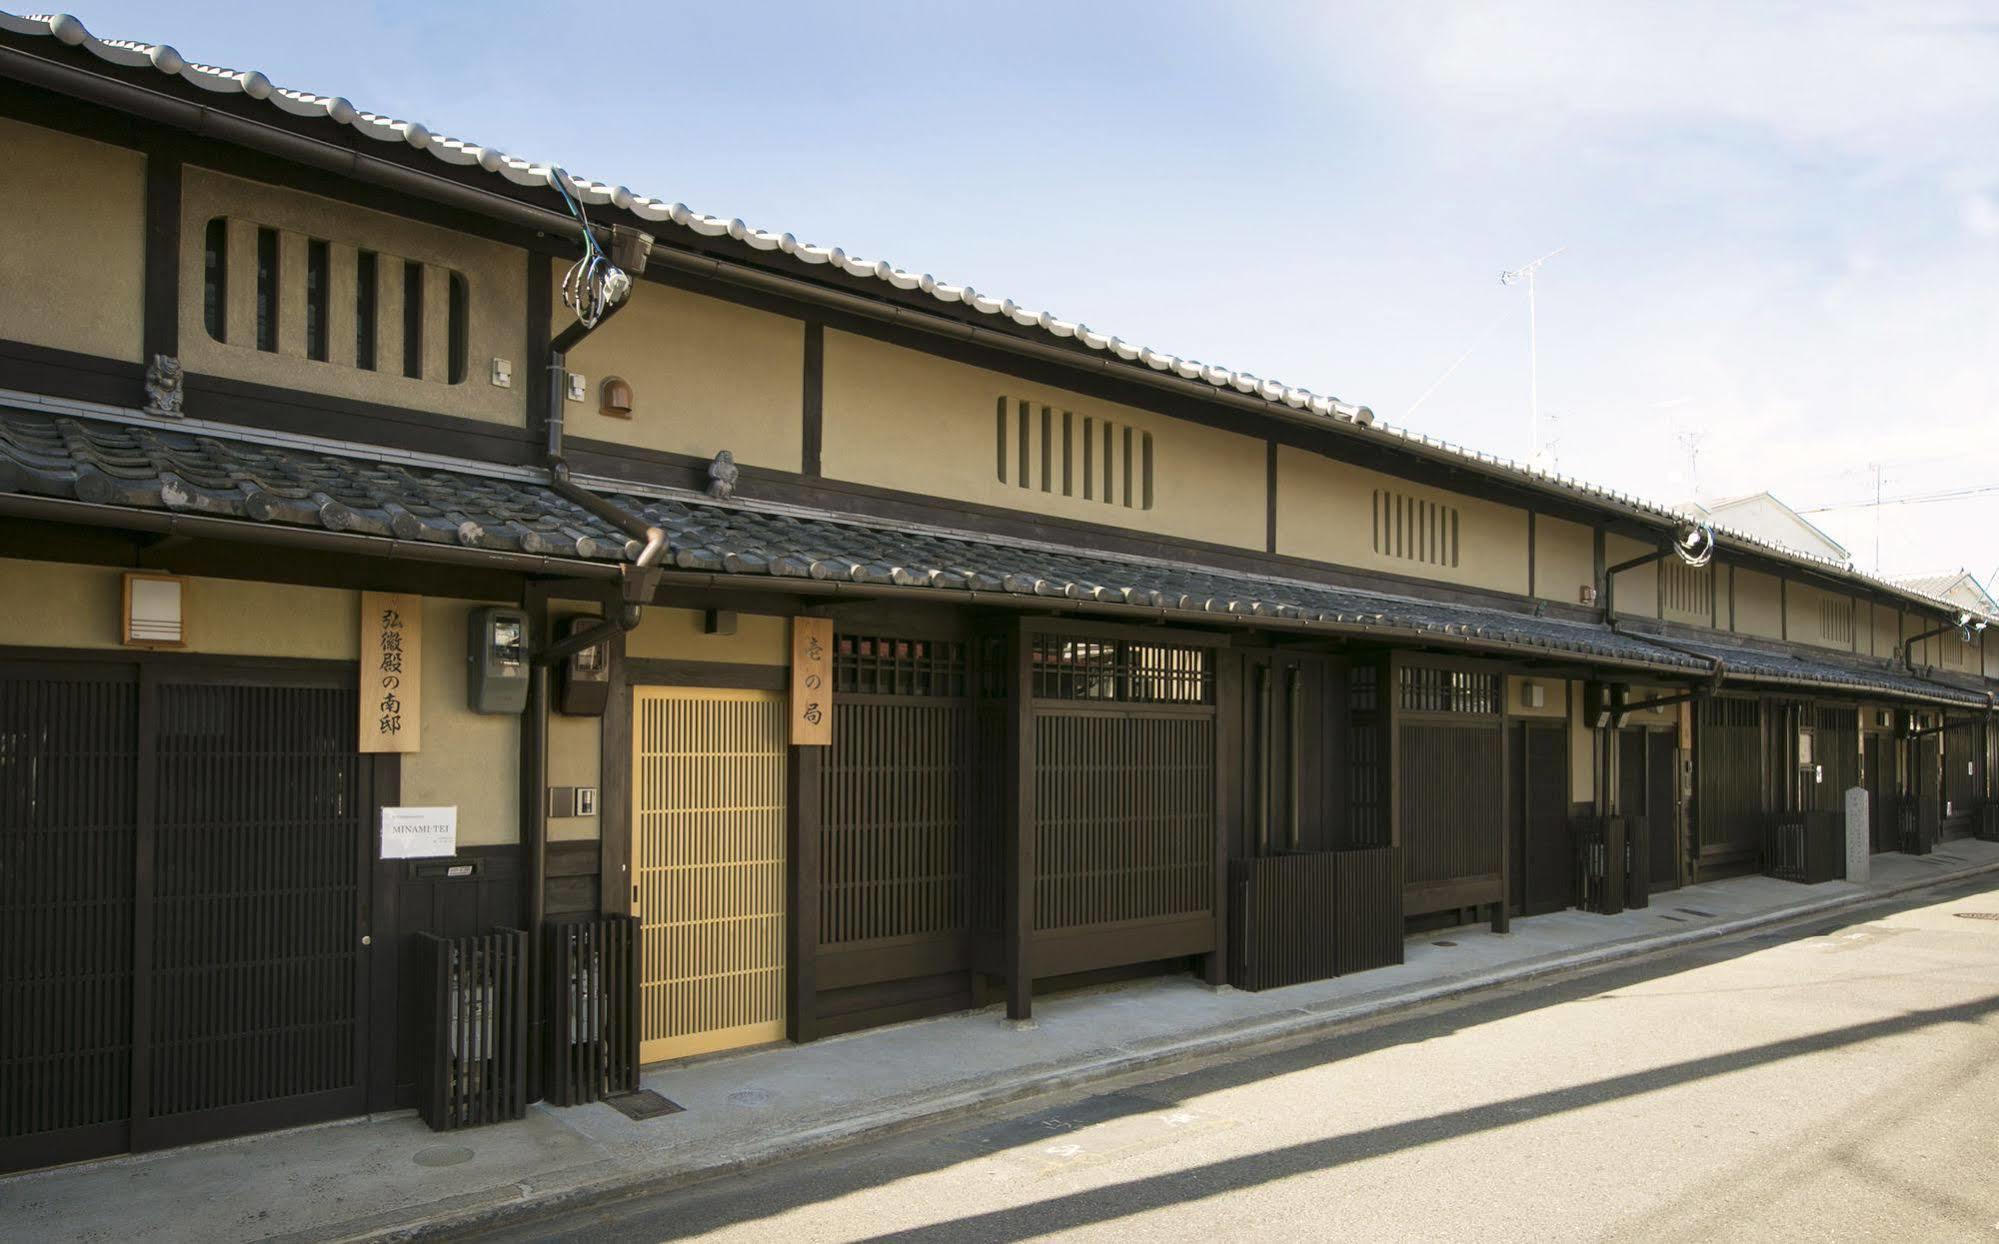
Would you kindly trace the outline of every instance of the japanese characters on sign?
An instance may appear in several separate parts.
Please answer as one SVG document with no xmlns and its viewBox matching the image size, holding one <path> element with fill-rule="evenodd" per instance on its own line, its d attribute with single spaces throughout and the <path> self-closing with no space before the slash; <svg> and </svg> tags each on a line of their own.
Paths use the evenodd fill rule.
<svg viewBox="0 0 1999 1244">
<path fill-rule="evenodd" d="M 800 616 L 792 618 L 792 649 L 790 695 L 790 742 L 795 745 L 827 745 L 831 743 L 832 725 L 832 707 L 831 676 L 833 633 L 832 619 Z"/>
<path fill-rule="evenodd" d="M 364 592 L 361 599 L 360 635 L 359 750 L 364 753 L 420 751 L 421 723 L 421 596 Z"/>
</svg>

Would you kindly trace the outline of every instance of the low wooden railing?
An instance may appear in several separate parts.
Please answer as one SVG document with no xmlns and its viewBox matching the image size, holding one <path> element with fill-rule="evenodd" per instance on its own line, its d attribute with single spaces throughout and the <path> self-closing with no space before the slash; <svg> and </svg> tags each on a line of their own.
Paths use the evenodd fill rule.
<svg viewBox="0 0 1999 1244">
<path fill-rule="evenodd" d="M 1400 852 L 1394 848 L 1368 848 L 1344 851 L 1280 854 L 1233 860 L 1230 864 L 1230 898 L 1232 910 L 1229 981 L 1237 988 L 1254 991 L 1314 981 L 1403 962 Z"/>
<path fill-rule="evenodd" d="M 1913 800 L 1904 800 L 1902 806 L 1898 809 L 1897 834 L 1898 849 L 1905 854 L 1928 855 L 1934 850 L 1935 826 L 1925 822 Z"/>
<path fill-rule="evenodd" d="M 1571 817 L 1572 838 L 1576 846 L 1577 907 L 1595 914 L 1615 915 L 1628 908 L 1646 908 L 1649 904 L 1649 836 L 1646 818 L 1602 817 L 1593 814 Z"/>
<path fill-rule="evenodd" d="M 529 939 L 524 931 L 499 928 L 488 934 L 448 939 L 418 932 L 419 961 L 425 970 L 428 1006 L 422 1020 L 421 1042 L 422 1060 L 418 1068 L 419 1114 L 433 1130 L 443 1131 L 522 1118 L 527 1104 Z"/>
<path fill-rule="evenodd" d="M 1771 819 L 1765 846 L 1764 872 L 1773 877 L 1805 884 L 1814 884 L 1843 878 L 1845 874 L 1845 839 L 1843 814 L 1829 811 L 1779 814 Z"/>
<path fill-rule="evenodd" d="M 604 916 L 545 925 L 542 972 L 547 1001 L 542 1090 L 551 1105 L 581 1104 L 639 1088 L 639 920 L 626 916 Z"/>
<path fill-rule="evenodd" d="M 1974 830 L 1975 838 L 1986 841 L 1999 841 L 1999 802 L 1988 802 L 1980 807 Z"/>
</svg>

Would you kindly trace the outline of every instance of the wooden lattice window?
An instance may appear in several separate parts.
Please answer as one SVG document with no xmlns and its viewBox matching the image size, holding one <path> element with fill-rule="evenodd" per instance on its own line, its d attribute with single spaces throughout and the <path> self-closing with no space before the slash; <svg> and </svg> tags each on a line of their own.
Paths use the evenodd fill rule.
<svg viewBox="0 0 1999 1244">
<path fill-rule="evenodd" d="M 1398 671 L 1398 706 L 1404 711 L 1469 715 L 1494 715 L 1500 711 L 1500 680 L 1498 674 L 1427 667 L 1405 666 Z"/>
<path fill-rule="evenodd" d="M 1035 635 L 1032 648 L 1033 692 L 1036 698 L 1130 703 L 1208 705 L 1214 703 L 1214 670 L 1210 654 L 1206 648 L 1052 635 Z"/>
<path fill-rule="evenodd" d="M 1372 548 L 1377 555 L 1426 564 L 1454 568 L 1460 565 L 1460 513 L 1456 507 L 1387 490 L 1373 490 L 1372 509 Z"/>
<path fill-rule="evenodd" d="M 1822 639 L 1850 645 L 1853 637 L 1853 606 L 1851 600 L 1840 598 L 1826 598 L 1820 600 L 1820 626 Z"/>
<path fill-rule="evenodd" d="M 956 697 L 969 696 L 968 645 L 959 641 L 840 634 L 836 639 L 834 657 L 834 690 L 839 694 Z"/>
<path fill-rule="evenodd" d="M 216 216 L 204 223 L 199 275 L 204 328 L 214 342 L 272 353 L 293 353 L 310 361 L 377 371 L 383 332 L 396 330 L 383 317 L 393 309 L 400 326 L 400 372 L 408 378 L 451 385 L 464 384 L 470 371 L 470 287 L 465 275 L 417 260 L 395 259 L 341 243 L 226 216 Z M 352 356 L 333 340 L 334 270 L 352 253 L 354 334 Z M 441 284 L 444 294 L 442 359 L 424 345 L 429 320 L 425 290 Z M 229 314 L 231 276 L 253 281 L 250 315 L 236 323 Z M 304 281 L 284 281 L 287 256 L 299 255 Z M 235 243 L 245 267 L 232 273 L 232 235 L 247 240 Z M 387 262 L 401 263 L 401 280 L 381 270 Z"/>
<path fill-rule="evenodd" d="M 1661 580 L 1662 604 L 1664 612 L 1706 618 L 1712 618 L 1714 610 L 1714 578 L 1711 566 L 1693 567 L 1673 558 L 1662 563 Z"/>
<path fill-rule="evenodd" d="M 1154 505 L 1154 455 L 1152 434 L 1125 424 L 1022 399 L 1001 396 L 996 399 L 996 470 L 998 481 L 1025 489 L 1147 511 Z"/>
</svg>

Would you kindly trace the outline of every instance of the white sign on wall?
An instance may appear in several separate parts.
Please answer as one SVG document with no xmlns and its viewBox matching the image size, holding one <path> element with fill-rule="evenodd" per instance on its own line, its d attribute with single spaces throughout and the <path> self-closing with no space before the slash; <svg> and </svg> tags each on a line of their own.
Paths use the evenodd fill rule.
<svg viewBox="0 0 1999 1244">
<path fill-rule="evenodd" d="M 386 859 L 429 858 L 455 855 L 457 806 L 435 807 L 383 807 L 382 812 L 381 839 L 381 858 Z"/>
</svg>

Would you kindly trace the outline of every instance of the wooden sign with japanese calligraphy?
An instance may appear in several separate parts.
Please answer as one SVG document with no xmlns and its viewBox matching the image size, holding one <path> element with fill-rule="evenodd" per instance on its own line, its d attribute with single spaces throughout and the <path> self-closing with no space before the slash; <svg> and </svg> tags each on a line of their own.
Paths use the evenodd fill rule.
<svg viewBox="0 0 1999 1244">
<path fill-rule="evenodd" d="M 795 745 L 829 745 L 832 740 L 832 694 L 831 687 L 833 631 L 831 618 L 797 616 L 792 619 L 792 642 L 790 696 L 790 742 Z"/>
<path fill-rule="evenodd" d="M 359 750 L 363 753 L 407 753 L 420 751 L 421 723 L 422 597 L 414 595 L 363 592 L 360 611 Z"/>
</svg>

